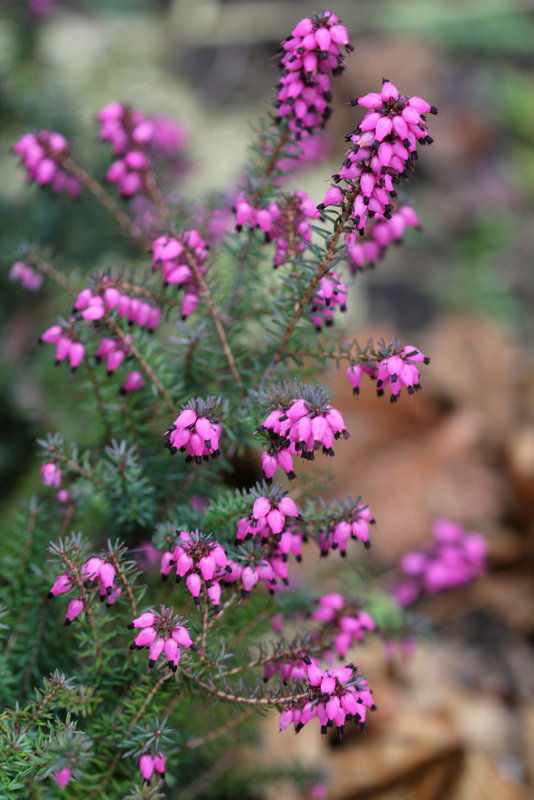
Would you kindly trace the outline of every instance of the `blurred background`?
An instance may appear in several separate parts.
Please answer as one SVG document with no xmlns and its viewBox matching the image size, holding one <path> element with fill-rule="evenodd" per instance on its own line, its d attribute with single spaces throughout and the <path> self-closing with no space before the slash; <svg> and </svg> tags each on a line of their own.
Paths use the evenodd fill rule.
<svg viewBox="0 0 534 800">
<path fill-rule="evenodd" d="M 387 563 L 428 538 L 432 519 L 441 514 L 483 532 L 490 544 L 490 572 L 472 586 L 429 601 L 424 609 L 440 636 L 418 647 L 412 656 L 385 663 L 379 646 L 355 655 L 371 678 L 380 711 L 372 718 L 368 734 L 322 743 L 316 730 L 278 737 L 273 719 L 263 722 L 264 746 L 249 759 L 260 766 L 283 759 L 324 766 L 324 787 L 314 787 L 315 795 L 342 800 L 376 798 L 495 800 L 533 796 L 534 780 L 534 352 L 532 332 L 534 313 L 534 3 L 523 0 L 453 0 L 333 0 L 330 7 L 348 28 L 355 48 L 345 73 L 334 82 L 334 115 L 325 136 L 323 161 L 291 178 L 290 187 L 306 190 L 318 203 L 344 157 L 344 137 L 363 116 L 346 102 L 378 88 L 384 75 L 405 94 L 419 94 L 441 110 L 428 125 L 436 143 L 423 150 L 414 179 L 404 186 L 405 198 L 416 206 L 423 228 L 355 282 L 349 304 L 349 331 L 363 343 L 369 335 L 400 338 L 421 348 L 433 361 L 423 374 L 423 392 L 392 407 L 376 398 L 370 385 L 354 400 L 342 372 L 328 376 L 353 438 L 329 466 L 338 496 L 362 494 L 379 520 L 374 557 Z M 109 165 L 109 148 L 98 141 L 95 113 L 113 99 L 174 119 L 183 126 L 185 162 L 175 190 L 194 201 L 236 189 L 256 119 L 268 109 L 277 75 L 273 55 L 298 20 L 315 10 L 308 0 L 1 0 L 0 5 L 0 226 L 1 230 L 0 499 L 6 520 L 20 499 L 38 486 L 35 437 L 60 426 L 68 438 L 84 440 L 84 421 L 77 412 L 76 387 L 66 390 L 64 374 L 51 371 L 49 354 L 37 350 L 36 338 L 65 307 L 50 284 L 34 295 L 6 278 L 22 241 L 47 248 L 51 261 L 81 274 L 139 259 L 91 197 L 73 202 L 27 186 L 10 148 L 24 132 L 44 127 L 66 134 L 77 157 L 101 178 Z M 305 797 L 289 782 L 262 790 L 264 797 Z"/>
</svg>

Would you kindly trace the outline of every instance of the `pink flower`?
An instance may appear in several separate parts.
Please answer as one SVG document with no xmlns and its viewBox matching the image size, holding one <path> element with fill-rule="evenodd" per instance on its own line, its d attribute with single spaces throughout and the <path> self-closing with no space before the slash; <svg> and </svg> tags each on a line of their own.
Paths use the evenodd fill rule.
<svg viewBox="0 0 534 800">
<path fill-rule="evenodd" d="M 377 361 L 377 395 L 382 396 L 386 388 L 391 389 L 390 401 L 395 403 L 403 386 L 407 387 L 408 392 L 411 396 L 415 391 L 421 388 L 419 380 L 419 372 L 415 364 L 421 362 L 425 364 L 430 363 L 430 358 L 426 357 L 416 348 L 410 345 L 403 347 L 394 345 L 383 352 L 383 357 Z"/>
<path fill-rule="evenodd" d="M 152 668 L 161 654 L 165 653 L 169 668 L 175 672 L 180 659 L 182 647 L 197 650 L 189 635 L 187 628 L 181 624 L 181 618 L 175 615 L 172 608 L 161 606 L 159 615 L 154 612 L 146 612 L 133 620 L 129 628 L 141 628 L 141 632 L 136 637 L 129 650 L 149 648 L 149 672 Z"/>
<path fill-rule="evenodd" d="M 293 445 L 295 453 L 308 460 L 314 460 L 316 450 L 322 449 L 323 453 L 334 456 L 333 441 L 341 437 L 345 439 L 349 438 L 341 413 L 329 403 L 327 395 L 320 386 L 313 387 L 305 385 L 298 386 L 279 386 L 272 390 L 271 395 L 279 400 L 280 405 L 271 412 L 262 424 L 256 429 L 255 433 L 266 432 L 276 450 Z"/>
<path fill-rule="evenodd" d="M 82 612 L 84 608 L 84 604 L 82 598 L 75 598 L 69 602 L 66 614 L 65 625 L 66 626 L 70 625 L 73 620 Z"/>
<path fill-rule="evenodd" d="M 205 400 L 199 398 L 189 401 L 177 417 L 172 425 L 164 434 L 168 438 L 165 445 L 173 455 L 178 450 L 186 453 L 186 462 L 194 462 L 199 464 L 210 457 L 215 458 L 219 456 L 218 446 L 222 428 L 218 421 L 220 410 L 218 398 L 209 397 Z"/>
<path fill-rule="evenodd" d="M 225 576 L 228 561 L 224 548 L 208 534 L 201 533 L 197 530 L 189 532 L 183 531 L 179 533 L 179 541 L 173 549 L 163 554 L 161 566 L 162 579 L 165 580 L 174 565 L 176 569 L 176 584 L 185 576 L 186 585 L 198 608 L 199 598 L 203 582 L 207 586 L 209 597 L 215 607 L 219 606 L 220 596 L 220 587 L 216 590 L 218 580 Z"/>
<path fill-rule="evenodd" d="M 486 571 L 487 543 L 479 533 L 467 531 L 461 526 L 444 519 L 436 519 L 433 525 L 433 541 L 420 550 L 407 553 L 402 557 L 399 566 L 404 577 L 396 583 L 392 590 L 393 595 L 399 604 L 405 607 L 415 602 L 421 594 L 435 594 L 469 582 Z"/>
<path fill-rule="evenodd" d="M 341 556 L 346 556 L 346 548 L 349 539 L 361 540 L 366 548 L 370 548 L 369 533 L 369 526 L 375 523 L 368 506 L 360 503 L 360 498 L 353 502 L 350 495 L 345 503 L 338 501 L 336 506 L 331 506 L 328 510 L 328 522 L 326 528 L 320 533 L 319 544 L 322 556 L 328 555 L 329 551 L 339 549 Z"/>
<path fill-rule="evenodd" d="M 10 281 L 20 281 L 24 288 L 30 291 L 37 291 L 41 286 L 44 278 L 30 266 L 21 261 L 17 261 L 12 266 L 8 276 Z"/>
<path fill-rule="evenodd" d="M 364 236 L 359 235 L 353 230 L 347 232 L 345 236 L 345 246 L 349 257 L 348 266 L 352 273 L 374 266 L 375 262 L 382 257 L 389 244 L 401 242 L 406 228 L 419 228 L 419 221 L 415 211 L 412 207 L 404 205 L 387 217 L 383 216 L 378 213 L 368 222 L 365 229 Z M 324 205 L 328 205 L 332 202 L 326 194 Z M 329 191 L 334 191 L 335 187 Z"/>
<path fill-rule="evenodd" d="M 300 515 L 294 501 L 287 496 L 287 492 L 282 492 L 280 484 L 275 484 L 269 489 L 264 485 L 258 484 L 256 488 L 251 491 L 251 495 L 255 498 L 251 514 L 241 519 L 238 524 L 236 537 L 238 541 L 247 540 L 256 535 L 267 539 L 272 533 L 279 542 L 286 523 L 286 517 L 301 519 Z M 259 493 L 265 491 L 264 496 Z"/>
<path fill-rule="evenodd" d="M 123 385 L 120 390 L 120 394 L 126 394 L 133 391 L 143 387 L 145 383 L 144 377 L 140 371 L 135 370 L 130 372 L 129 372 Z"/>
<path fill-rule="evenodd" d="M 336 15 L 328 11 L 323 11 L 311 17 L 301 20 L 287 40 L 283 41 L 281 46 L 282 54 L 280 62 L 281 78 L 277 86 L 278 92 L 276 103 L 276 122 L 286 123 L 293 139 L 298 140 L 311 135 L 316 128 L 324 126 L 331 113 L 330 102 L 330 74 L 337 75 L 344 70 L 342 48 L 349 52 L 353 49 L 349 43 L 347 30 L 340 24 Z"/>
<path fill-rule="evenodd" d="M 60 770 L 53 772 L 54 777 L 58 784 L 60 788 L 64 788 L 70 780 L 72 776 L 71 770 L 67 767 L 64 767 Z"/>
<path fill-rule="evenodd" d="M 63 168 L 65 159 L 68 155 L 68 144 L 66 140 L 61 134 L 41 129 L 37 134 L 29 133 L 21 137 L 13 148 L 14 152 L 20 156 L 21 162 L 26 168 L 28 181 L 36 181 L 40 185 L 49 185 L 53 192 L 58 193 L 65 190 L 73 199 L 80 194 L 81 189 L 77 179 L 73 177 Z"/>
<path fill-rule="evenodd" d="M 323 323 L 328 327 L 333 324 L 334 310 L 337 305 L 342 313 L 346 311 L 347 286 L 341 280 L 336 272 L 332 271 L 321 279 L 320 284 L 313 296 L 310 311 L 311 320 L 316 330 L 321 331 Z"/>
<path fill-rule="evenodd" d="M 404 97 L 390 81 L 384 81 L 381 92 L 369 94 L 353 102 L 370 109 L 356 130 L 348 138 L 353 144 L 338 174 L 333 177 L 335 182 L 345 181 L 350 191 L 356 191 L 351 212 L 352 221 L 355 229 L 363 231 L 371 218 L 392 220 L 392 198 L 396 197 L 396 184 L 407 176 L 414 167 L 418 144 L 427 144 L 432 142 L 426 127 L 425 113 L 438 113 L 436 109 L 418 97 Z M 402 234 L 404 225 L 414 223 L 408 212 L 407 216 L 395 219 L 393 230 L 376 233 L 379 248 Z M 338 204 L 340 198 L 329 191 L 320 209 L 331 203 Z M 362 252 L 356 252 L 353 257 L 357 265 L 363 266 Z M 380 254 L 371 247 L 371 262 Z M 348 243 L 349 252 L 355 241 L 351 239 Z"/>
<path fill-rule="evenodd" d="M 154 760 L 151 755 L 147 754 L 141 756 L 139 763 L 139 767 L 141 771 L 144 781 L 148 784 L 152 775 L 154 768 Z"/>
<path fill-rule="evenodd" d="M 358 675 L 357 668 L 353 665 L 323 671 L 317 663 L 311 662 L 306 668 L 307 673 L 305 677 L 308 684 L 308 696 L 297 705 L 283 709 L 280 724 L 281 731 L 292 722 L 297 733 L 313 718 L 317 717 L 320 723 L 322 736 L 327 733 L 328 727 L 335 725 L 341 737 L 343 733 L 345 722 L 353 719 L 362 730 L 366 728 L 366 710 L 375 708 L 373 699 L 366 680 Z"/>
<path fill-rule="evenodd" d="M 41 480 L 45 486 L 53 486 L 57 489 L 60 485 L 62 475 L 61 470 L 55 462 L 50 461 L 43 464 L 40 469 Z"/>
</svg>

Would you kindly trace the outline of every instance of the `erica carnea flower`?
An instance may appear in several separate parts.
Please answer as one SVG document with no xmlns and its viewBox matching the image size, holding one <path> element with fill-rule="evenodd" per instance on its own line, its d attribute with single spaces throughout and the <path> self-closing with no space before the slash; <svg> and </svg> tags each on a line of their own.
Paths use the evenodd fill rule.
<svg viewBox="0 0 534 800">
<path fill-rule="evenodd" d="M 377 395 L 381 397 L 388 388 L 391 393 L 390 401 L 395 403 L 404 385 L 408 392 L 411 396 L 415 391 L 421 388 L 419 372 L 416 366 L 417 363 L 430 364 L 430 358 L 426 356 L 418 349 L 410 345 L 402 347 L 394 345 L 383 351 L 384 357 L 377 361 Z"/>
<path fill-rule="evenodd" d="M 165 774 L 165 758 L 162 752 L 160 750 L 154 757 L 149 754 L 142 755 L 139 761 L 139 767 L 143 777 L 144 781 L 148 784 L 152 775 L 155 770 L 164 776 Z"/>
<path fill-rule="evenodd" d="M 128 373 L 125 381 L 120 390 L 120 394 L 126 394 L 136 390 L 143 387 L 145 383 L 144 378 L 142 374 L 139 370 L 135 370 Z"/>
<path fill-rule="evenodd" d="M 44 278 L 30 266 L 22 261 L 17 261 L 12 266 L 8 276 L 10 281 L 20 281 L 20 282 L 24 288 L 30 291 L 37 291 L 41 286 Z"/>
<path fill-rule="evenodd" d="M 349 435 L 346 430 L 342 414 L 330 404 L 324 389 L 319 386 L 312 387 L 307 385 L 293 386 L 284 385 L 275 387 L 271 392 L 272 404 L 277 403 L 278 407 L 273 410 L 255 432 L 267 431 L 272 441 L 288 447 L 293 443 L 296 453 L 309 460 L 314 460 L 316 450 L 322 449 L 323 453 L 334 456 L 333 441 L 341 437 L 348 439 Z"/>
<path fill-rule="evenodd" d="M 69 782 L 72 776 L 71 770 L 67 767 L 63 767 L 61 770 L 55 771 L 53 773 L 55 779 L 60 788 L 64 788 Z"/>
<path fill-rule="evenodd" d="M 286 524 L 286 517 L 301 519 L 294 501 L 284 492 L 278 483 L 269 488 L 265 485 L 258 484 L 255 488 L 251 490 L 251 495 L 255 498 L 252 510 L 249 516 L 241 519 L 238 524 L 236 539 L 240 541 L 247 540 L 257 535 L 264 538 L 269 537 L 271 533 L 280 538 Z"/>
<path fill-rule="evenodd" d="M 345 722 L 352 719 L 363 730 L 366 726 L 366 710 L 376 708 L 367 681 L 358 674 L 357 668 L 353 665 L 323 671 L 317 664 L 312 662 L 307 668 L 308 697 L 298 705 L 283 709 L 280 718 L 280 731 L 293 724 L 297 734 L 312 718 L 317 717 L 321 726 L 321 734 L 326 734 L 329 727 L 335 725 L 341 737 L 343 733 Z"/>
<path fill-rule="evenodd" d="M 83 563 L 78 575 L 66 572 L 57 576 L 47 596 L 49 598 L 68 592 L 80 585 L 77 578 L 83 580 L 86 590 L 93 588 L 98 589 L 99 599 L 109 607 L 114 604 L 121 594 L 122 588 L 115 585 L 116 568 L 113 564 L 100 557 L 94 556 Z M 65 623 L 67 627 L 84 609 L 84 602 L 80 596 L 71 600 L 68 605 Z"/>
<path fill-rule="evenodd" d="M 186 230 L 179 236 L 161 236 L 153 242 L 153 270 L 161 269 L 165 286 L 172 285 L 178 285 L 184 289 L 184 295 L 182 301 L 182 318 L 186 319 L 195 309 L 199 301 L 199 289 L 197 280 L 195 276 L 195 268 L 200 275 L 206 273 L 206 263 L 208 252 L 208 246 L 197 230 Z"/>
<path fill-rule="evenodd" d="M 339 549 L 340 555 L 345 557 L 348 539 L 361 540 L 366 548 L 370 548 L 369 533 L 369 526 L 375 523 L 369 507 L 361 503 L 359 497 L 354 503 L 350 497 L 344 502 L 338 501 L 336 505 L 327 508 L 328 521 L 324 530 L 319 533 L 318 540 L 322 556 L 328 555 L 329 551 Z"/>
<path fill-rule="evenodd" d="M 21 163 L 26 167 L 28 180 L 33 181 L 42 186 L 49 185 L 54 193 L 66 192 L 72 197 L 77 197 L 80 193 L 80 186 L 77 180 L 61 167 L 69 149 L 67 140 L 59 133 L 41 129 L 37 134 L 28 133 L 22 136 L 15 145 L 13 149 L 16 154 L 20 155 Z"/>
<path fill-rule="evenodd" d="M 318 288 L 313 296 L 310 308 L 310 316 L 316 330 L 321 331 L 323 324 L 328 327 L 333 324 L 334 312 L 337 305 L 342 313 L 346 311 L 347 286 L 341 280 L 336 272 L 332 271 L 321 278 Z"/>
<path fill-rule="evenodd" d="M 396 197 L 395 185 L 407 176 L 414 166 L 418 145 L 433 142 L 426 127 L 425 113 L 438 113 L 436 109 L 421 98 L 416 96 L 409 98 L 399 93 L 398 89 L 389 81 L 385 80 L 380 93 L 371 93 L 353 102 L 370 109 L 354 132 L 346 137 L 353 144 L 340 170 L 333 178 L 336 184 L 342 181 L 347 183 L 348 191 L 334 185 L 328 192 L 319 209 L 331 204 L 338 205 L 344 203 L 346 191 L 353 195 L 351 217 L 355 228 L 361 231 L 365 229 L 368 220 L 376 216 L 387 218 L 392 217 L 392 198 Z"/>
<path fill-rule="evenodd" d="M 330 75 L 339 75 L 344 70 L 342 47 L 349 53 L 353 48 L 349 43 L 348 32 L 333 12 L 323 11 L 310 18 L 305 18 L 300 21 L 288 39 L 282 42 L 280 68 L 282 75 L 277 86 L 278 92 L 276 103 L 276 120 L 287 124 L 293 138 L 298 140 L 312 134 L 316 128 L 323 127 L 331 113 Z"/>
<path fill-rule="evenodd" d="M 319 218 L 320 215 L 314 203 L 304 191 L 298 191 L 294 194 L 282 196 L 275 201 L 265 203 L 259 194 L 241 192 L 235 201 L 236 230 L 240 231 L 245 224 L 252 228 L 259 228 L 264 232 L 266 241 L 273 241 L 275 245 L 274 267 L 277 267 L 300 256 L 308 246 L 311 239 L 310 220 Z"/>
<path fill-rule="evenodd" d="M 486 568 L 487 545 L 485 540 L 478 532 L 468 532 L 462 526 L 440 517 L 433 523 L 433 541 L 419 550 L 406 553 L 402 558 L 399 566 L 404 578 L 394 587 L 393 595 L 401 605 L 407 606 L 416 601 L 421 594 L 436 594 L 463 584 L 484 573 Z"/>
<path fill-rule="evenodd" d="M 332 593 L 322 596 L 319 600 L 319 607 L 311 613 L 311 618 L 326 623 L 335 629 L 334 646 L 340 659 L 344 658 L 348 650 L 354 643 L 363 641 L 367 632 L 376 630 L 376 623 L 367 612 L 359 608 L 357 604 L 348 602 L 342 594 Z"/>
<path fill-rule="evenodd" d="M 60 486 L 62 474 L 61 475 L 61 470 L 55 462 L 50 461 L 43 464 L 40 469 L 41 481 L 47 486 L 52 486 L 56 488 Z"/>
<path fill-rule="evenodd" d="M 155 330 L 161 318 L 162 313 L 159 307 L 121 292 L 116 288 L 112 286 L 104 288 L 107 281 L 103 280 L 101 293 L 96 293 L 89 289 L 82 290 L 78 295 L 74 304 L 74 311 L 83 319 L 95 321 L 103 318 L 106 312 L 112 314 L 118 319 L 124 318 L 130 327 L 135 324 L 151 332 Z"/>
<path fill-rule="evenodd" d="M 161 573 L 164 580 L 174 566 L 176 571 L 176 584 L 185 576 L 185 583 L 198 608 L 203 581 L 207 585 L 208 595 L 214 606 L 218 606 L 221 592 L 218 582 L 225 573 L 227 565 L 227 555 L 221 544 L 214 540 L 210 534 L 205 534 L 197 530 L 190 532 L 182 531 L 179 535 L 179 541 L 173 549 L 163 554 L 161 564 Z"/>
<path fill-rule="evenodd" d="M 390 244 L 401 242 L 406 228 L 419 228 L 419 222 L 416 212 L 411 206 L 403 205 L 388 218 L 376 214 L 372 220 L 367 224 L 363 237 L 352 230 L 347 232 L 345 236 L 345 245 L 349 259 L 347 265 L 352 272 L 374 266 L 375 262 L 380 259 Z"/>
<path fill-rule="evenodd" d="M 173 609 L 161 605 L 159 614 L 152 612 L 146 612 L 135 618 L 128 628 L 132 629 L 141 628 L 129 650 L 149 648 L 149 670 L 151 670 L 161 654 L 165 653 L 169 668 L 175 672 L 180 659 L 182 647 L 196 649 L 186 628 L 182 623 L 181 617 L 174 615 Z"/>
<path fill-rule="evenodd" d="M 214 458 L 219 455 L 219 439 L 223 428 L 218 421 L 220 413 L 220 402 L 217 398 L 209 397 L 204 400 L 200 398 L 196 398 L 188 402 L 164 435 L 169 437 L 165 444 L 172 454 L 179 450 L 186 453 L 186 462 L 195 461 L 198 465 L 210 457 Z"/>
</svg>

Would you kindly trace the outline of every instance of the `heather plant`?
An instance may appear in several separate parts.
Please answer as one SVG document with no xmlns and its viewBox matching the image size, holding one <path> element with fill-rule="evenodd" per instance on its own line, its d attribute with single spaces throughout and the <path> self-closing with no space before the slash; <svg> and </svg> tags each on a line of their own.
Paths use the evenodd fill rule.
<svg viewBox="0 0 534 800">
<path fill-rule="evenodd" d="M 309 722 L 319 734 L 372 724 L 372 678 L 346 659 L 349 649 L 369 636 L 405 639 L 412 633 L 406 598 L 455 586 L 483 570 L 484 549 L 480 540 L 441 520 L 439 544 L 424 554 L 410 554 L 401 565 L 409 581 L 396 585 L 389 600 L 375 583 L 376 570 L 365 564 L 376 514 L 361 497 L 325 501 L 323 464 L 352 443 L 341 412 L 319 380 L 329 368 L 343 369 L 356 395 L 362 380 L 375 380 L 378 396 L 413 395 L 429 358 L 411 343 L 350 340 L 340 323 L 355 279 L 419 222 L 415 211 L 402 196 L 402 183 L 412 175 L 421 146 L 431 143 L 426 117 L 437 110 L 420 97 L 407 97 L 390 81 L 351 104 L 366 110 L 347 137 L 348 153 L 324 198 L 286 190 L 283 178 L 314 150 L 307 145 L 331 116 L 331 83 L 352 51 L 346 29 L 329 10 L 301 20 L 281 46 L 274 110 L 259 124 L 242 181 L 230 203 L 198 205 L 181 196 L 175 184 L 183 162 L 183 136 L 172 122 L 113 100 L 97 113 L 102 146 L 110 147 L 110 165 L 102 182 L 93 176 L 61 133 L 47 130 L 25 133 L 13 147 L 30 181 L 69 199 L 88 192 L 107 210 L 139 252 L 139 259 L 83 277 L 69 274 L 38 245 L 24 245 L 9 275 L 34 293 L 43 282 L 54 283 L 64 299 L 64 314 L 38 334 L 51 366 L 82 389 L 90 445 L 69 441 L 60 429 L 41 438 L 43 493 L 27 505 L 10 535 L 3 570 L 1 689 L 6 708 L 1 717 L 1 792 L 12 798 L 169 798 L 178 782 L 191 796 L 228 796 L 229 790 L 198 784 L 197 777 L 216 758 L 216 748 L 250 727 L 254 712 L 278 712 L 269 723 L 298 732 Z M 360 540 L 358 573 L 336 591 L 322 594 L 307 584 L 302 558 L 347 556 Z M 373 614 L 357 596 L 380 596 L 388 614 Z M 234 790 L 240 774 L 238 768 L 227 780 Z M 248 474 L 237 479 L 238 465 L 248 463 Z M 226 230 L 220 230 L 225 214 L 234 218 Z"/>
</svg>

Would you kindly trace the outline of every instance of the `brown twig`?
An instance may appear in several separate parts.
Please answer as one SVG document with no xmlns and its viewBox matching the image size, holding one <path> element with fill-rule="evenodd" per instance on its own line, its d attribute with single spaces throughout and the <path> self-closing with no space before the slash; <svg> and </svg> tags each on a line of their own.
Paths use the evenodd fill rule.
<svg viewBox="0 0 534 800">
<path fill-rule="evenodd" d="M 105 486 L 103 481 L 93 475 L 71 459 L 70 459 L 65 455 L 58 452 L 54 446 L 49 447 L 49 451 L 54 454 L 54 458 L 66 463 L 68 467 L 76 471 L 81 475 L 101 487 Z"/>
<path fill-rule="evenodd" d="M 206 647 L 207 636 L 208 632 L 208 624 L 209 602 L 208 591 L 206 583 L 203 583 L 203 604 L 204 602 L 203 611 L 202 633 L 201 640 L 201 650 L 204 651 Z"/>
<path fill-rule="evenodd" d="M 244 394 L 244 389 L 243 382 L 239 374 L 232 351 L 228 342 L 224 328 L 211 294 L 209 288 L 199 267 L 194 256 L 190 253 L 186 253 L 186 259 L 194 274 L 199 287 L 200 293 L 205 300 L 214 322 L 216 328 L 233 377 L 242 394 Z"/>
<path fill-rule="evenodd" d="M 48 693 L 43 699 L 35 712 L 32 716 L 29 721 L 18 735 L 17 738 L 19 738 L 27 732 L 40 714 L 63 685 L 63 681 L 59 680 L 56 684 Z"/>
<path fill-rule="evenodd" d="M 135 599 L 133 593 L 132 588 L 125 574 L 115 553 L 111 551 L 110 556 L 111 560 L 126 590 L 132 611 L 133 618 L 137 618 L 137 612 Z"/>
<path fill-rule="evenodd" d="M 192 738 L 187 741 L 185 745 L 185 749 L 192 749 L 203 745 L 209 742 L 216 740 L 238 725 L 251 715 L 253 709 L 249 708 L 237 716 L 232 718 L 226 723 L 220 727 L 202 736 Z"/>
<path fill-rule="evenodd" d="M 268 379 L 270 375 L 280 361 L 289 342 L 294 329 L 300 318 L 308 306 L 321 279 L 327 272 L 336 254 L 336 248 L 346 222 L 351 212 L 358 189 L 355 185 L 347 195 L 345 206 L 336 224 L 325 254 L 319 265 L 316 273 L 304 295 L 295 305 L 295 310 L 285 329 L 281 342 L 264 376 L 264 380 Z"/>
<path fill-rule="evenodd" d="M 233 694 L 214 687 L 195 676 L 183 668 L 182 672 L 185 677 L 191 680 L 199 687 L 223 700 L 235 703 L 241 703 L 251 705 L 263 705 L 270 706 L 287 705 L 307 698 L 309 694 L 308 692 L 301 693 L 284 697 L 253 697 Z"/>
<path fill-rule="evenodd" d="M 169 394 L 161 382 L 148 363 L 116 322 L 106 314 L 104 318 L 105 322 L 109 329 L 113 331 L 124 343 L 128 347 L 129 351 L 137 360 L 141 368 L 148 379 L 153 382 L 160 394 L 164 399 L 172 416 L 176 414 L 176 410 Z"/>
<path fill-rule="evenodd" d="M 25 256 L 25 259 L 33 266 L 37 268 L 40 272 L 53 280 L 64 289 L 72 293 L 75 293 L 76 289 L 75 287 L 68 278 L 58 271 L 33 251 L 29 251 Z"/>
<path fill-rule="evenodd" d="M 101 417 L 106 433 L 106 440 L 111 441 L 113 435 L 110 423 L 108 418 L 100 389 L 96 377 L 92 368 L 88 356 L 84 355 L 83 362 L 91 382 Z"/>
<path fill-rule="evenodd" d="M 107 191 L 103 187 L 99 182 L 90 175 L 76 162 L 69 156 L 65 156 L 62 160 L 62 167 L 73 176 L 93 194 L 96 198 L 116 220 L 127 235 L 136 242 L 136 244 L 145 250 L 150 249 L 151 243 L 139 227 L 135 225 L 128 215 L 124 212 Z"/>
<path fill-rule="evenodd" d="M 168 228 L 172 228 L 172 220 L 165 202 L 156 182 L 152 171 L 148 170 L 145 175 L 145 187 L 156 208 L 159 215 L 162 221 Z"/>
</svg>

